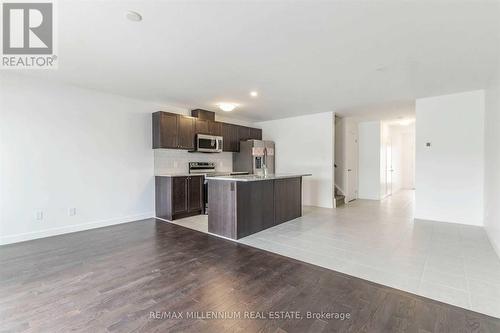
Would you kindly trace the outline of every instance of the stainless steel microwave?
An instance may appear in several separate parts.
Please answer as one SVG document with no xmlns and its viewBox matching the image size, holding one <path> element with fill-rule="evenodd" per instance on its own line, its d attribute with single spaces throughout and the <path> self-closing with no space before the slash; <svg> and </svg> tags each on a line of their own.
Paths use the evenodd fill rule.
<svg viewBox="0 0 500 333">
<path fill-rule="evenodd" d="M 203 152 L 215 153 L 222 152 L 223 150 L 223 137 L 221 136 L 217 136 L 201 134 L 196 135 L 196 151 Z"/>
</svg>

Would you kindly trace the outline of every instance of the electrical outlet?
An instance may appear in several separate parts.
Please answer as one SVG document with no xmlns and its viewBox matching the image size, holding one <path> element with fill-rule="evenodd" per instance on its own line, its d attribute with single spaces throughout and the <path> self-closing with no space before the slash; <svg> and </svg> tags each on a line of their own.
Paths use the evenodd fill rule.
<svg viewBox="0 0 500 333">
<path fill-rule="evenodd" d="M 39 221 L 43 220 L 43 211 L 36 211 L 35 214 L 35 219 Z"/>
<path fill-rule="evenodd" d="M 69 208 L 68 211 L 68 216 L 75 216 L 76 214 L 76 208 Z"/>
</svg>

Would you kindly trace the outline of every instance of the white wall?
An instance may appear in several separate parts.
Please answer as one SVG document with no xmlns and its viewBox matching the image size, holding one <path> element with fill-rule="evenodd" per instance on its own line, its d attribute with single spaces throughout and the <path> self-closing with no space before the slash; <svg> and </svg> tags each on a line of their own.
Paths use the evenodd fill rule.
<svg viewBox="0 0 500 333">
<path fill-rule="evenodd" d="M 485 166 L 484 207 L 484 225 L 491 241 L 500 257 L 500 85 L 486 90 L 485 119 Z"/>
<path fill-rule="evenodd" d="M 381 123 L 378 121 L 371 121 L 367 122 L 361 122 L 358 124 L 359 146 L 359 170 L 358 197 L 362 199 L 380 200 L 381 196 L 381 144 Z"/>
<path fill-rule="evenodd" d="M 484 121 L 484 90 L 419 99 L 416 102 L 416 203 L 415 218 L 476 225 L 483 225 Z M 431 142 L 431 147 L 426 147 L 427 142 Z"/>
<path fill-rule="evenodd" d="M 0 154 L 1 159 L 0 188 L 0 243 L 8 243 L 146 218 L 153 216 L 154 203 L 153 152 L 151 148 L 151 113 L 159 108 L 155 105 L 114 95 L 2 73 L 0 84 Z M 38 210 L 43 211 L 43 221 L 35 220 L 35 214 Z M 76 208 L 76 216 L 67 216 L 70 207 Z"/>
<path fill-rule="evenodd" d="M 275 140 L 276 158 L 276 173 L 311 173 L 312 177 L 303 177 L 303 205 L 308 205 L 333 208 L 333 191 L 334 181 L 333 177 L 334 137 L 334 113 L 328 112 L 297 117 L 262 122 L 255 124 L 263 129 L 263 140 Z"/>
</svg>

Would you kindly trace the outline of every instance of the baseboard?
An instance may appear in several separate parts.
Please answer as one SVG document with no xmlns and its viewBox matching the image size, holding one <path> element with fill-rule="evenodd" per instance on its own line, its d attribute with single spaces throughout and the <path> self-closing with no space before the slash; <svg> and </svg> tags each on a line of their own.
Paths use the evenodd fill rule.
<svg viewBox="0 0 500 333">
<path fill-rule="evenodd" d="M 135 221 L 154 217 L 154 211 L 145 213 L 110 219 L 97 221 L 88 222 L 82 224 L 72 225 L 24 233 L 5 236 L 0 237 L 0 245 L 4 245 L 53 236 L 87 230 Z"/>
<path fill-rule="evenodd" d="M 484 227 L 484 222 L 482 221 L 477 222 L 479 223 L 472 223 L 465 221 L 453 221 L 442 219 L 429 218 L 424 216 L 422 216 L 414 215 L 414 220 L 417 221 L 417 220 L 424 221 L 435 222 L 444 223 L 457 224 L 471 226 L 480 227 Z"/>
</svg>

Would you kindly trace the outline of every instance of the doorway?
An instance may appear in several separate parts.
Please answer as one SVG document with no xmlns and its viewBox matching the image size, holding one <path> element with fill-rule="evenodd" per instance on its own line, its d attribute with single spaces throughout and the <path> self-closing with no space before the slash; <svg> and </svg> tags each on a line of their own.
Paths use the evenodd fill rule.
<svg viewBox="0 0 500 333">
<path fill-rule="evenodd" d="M 357 122 L 353 119 L 336 116 L 335 119 L 335 188 L 336 207 L 338 200 L 340 204 L 352 201 L 358 198 L 358 129 Z"/>
</svg>

